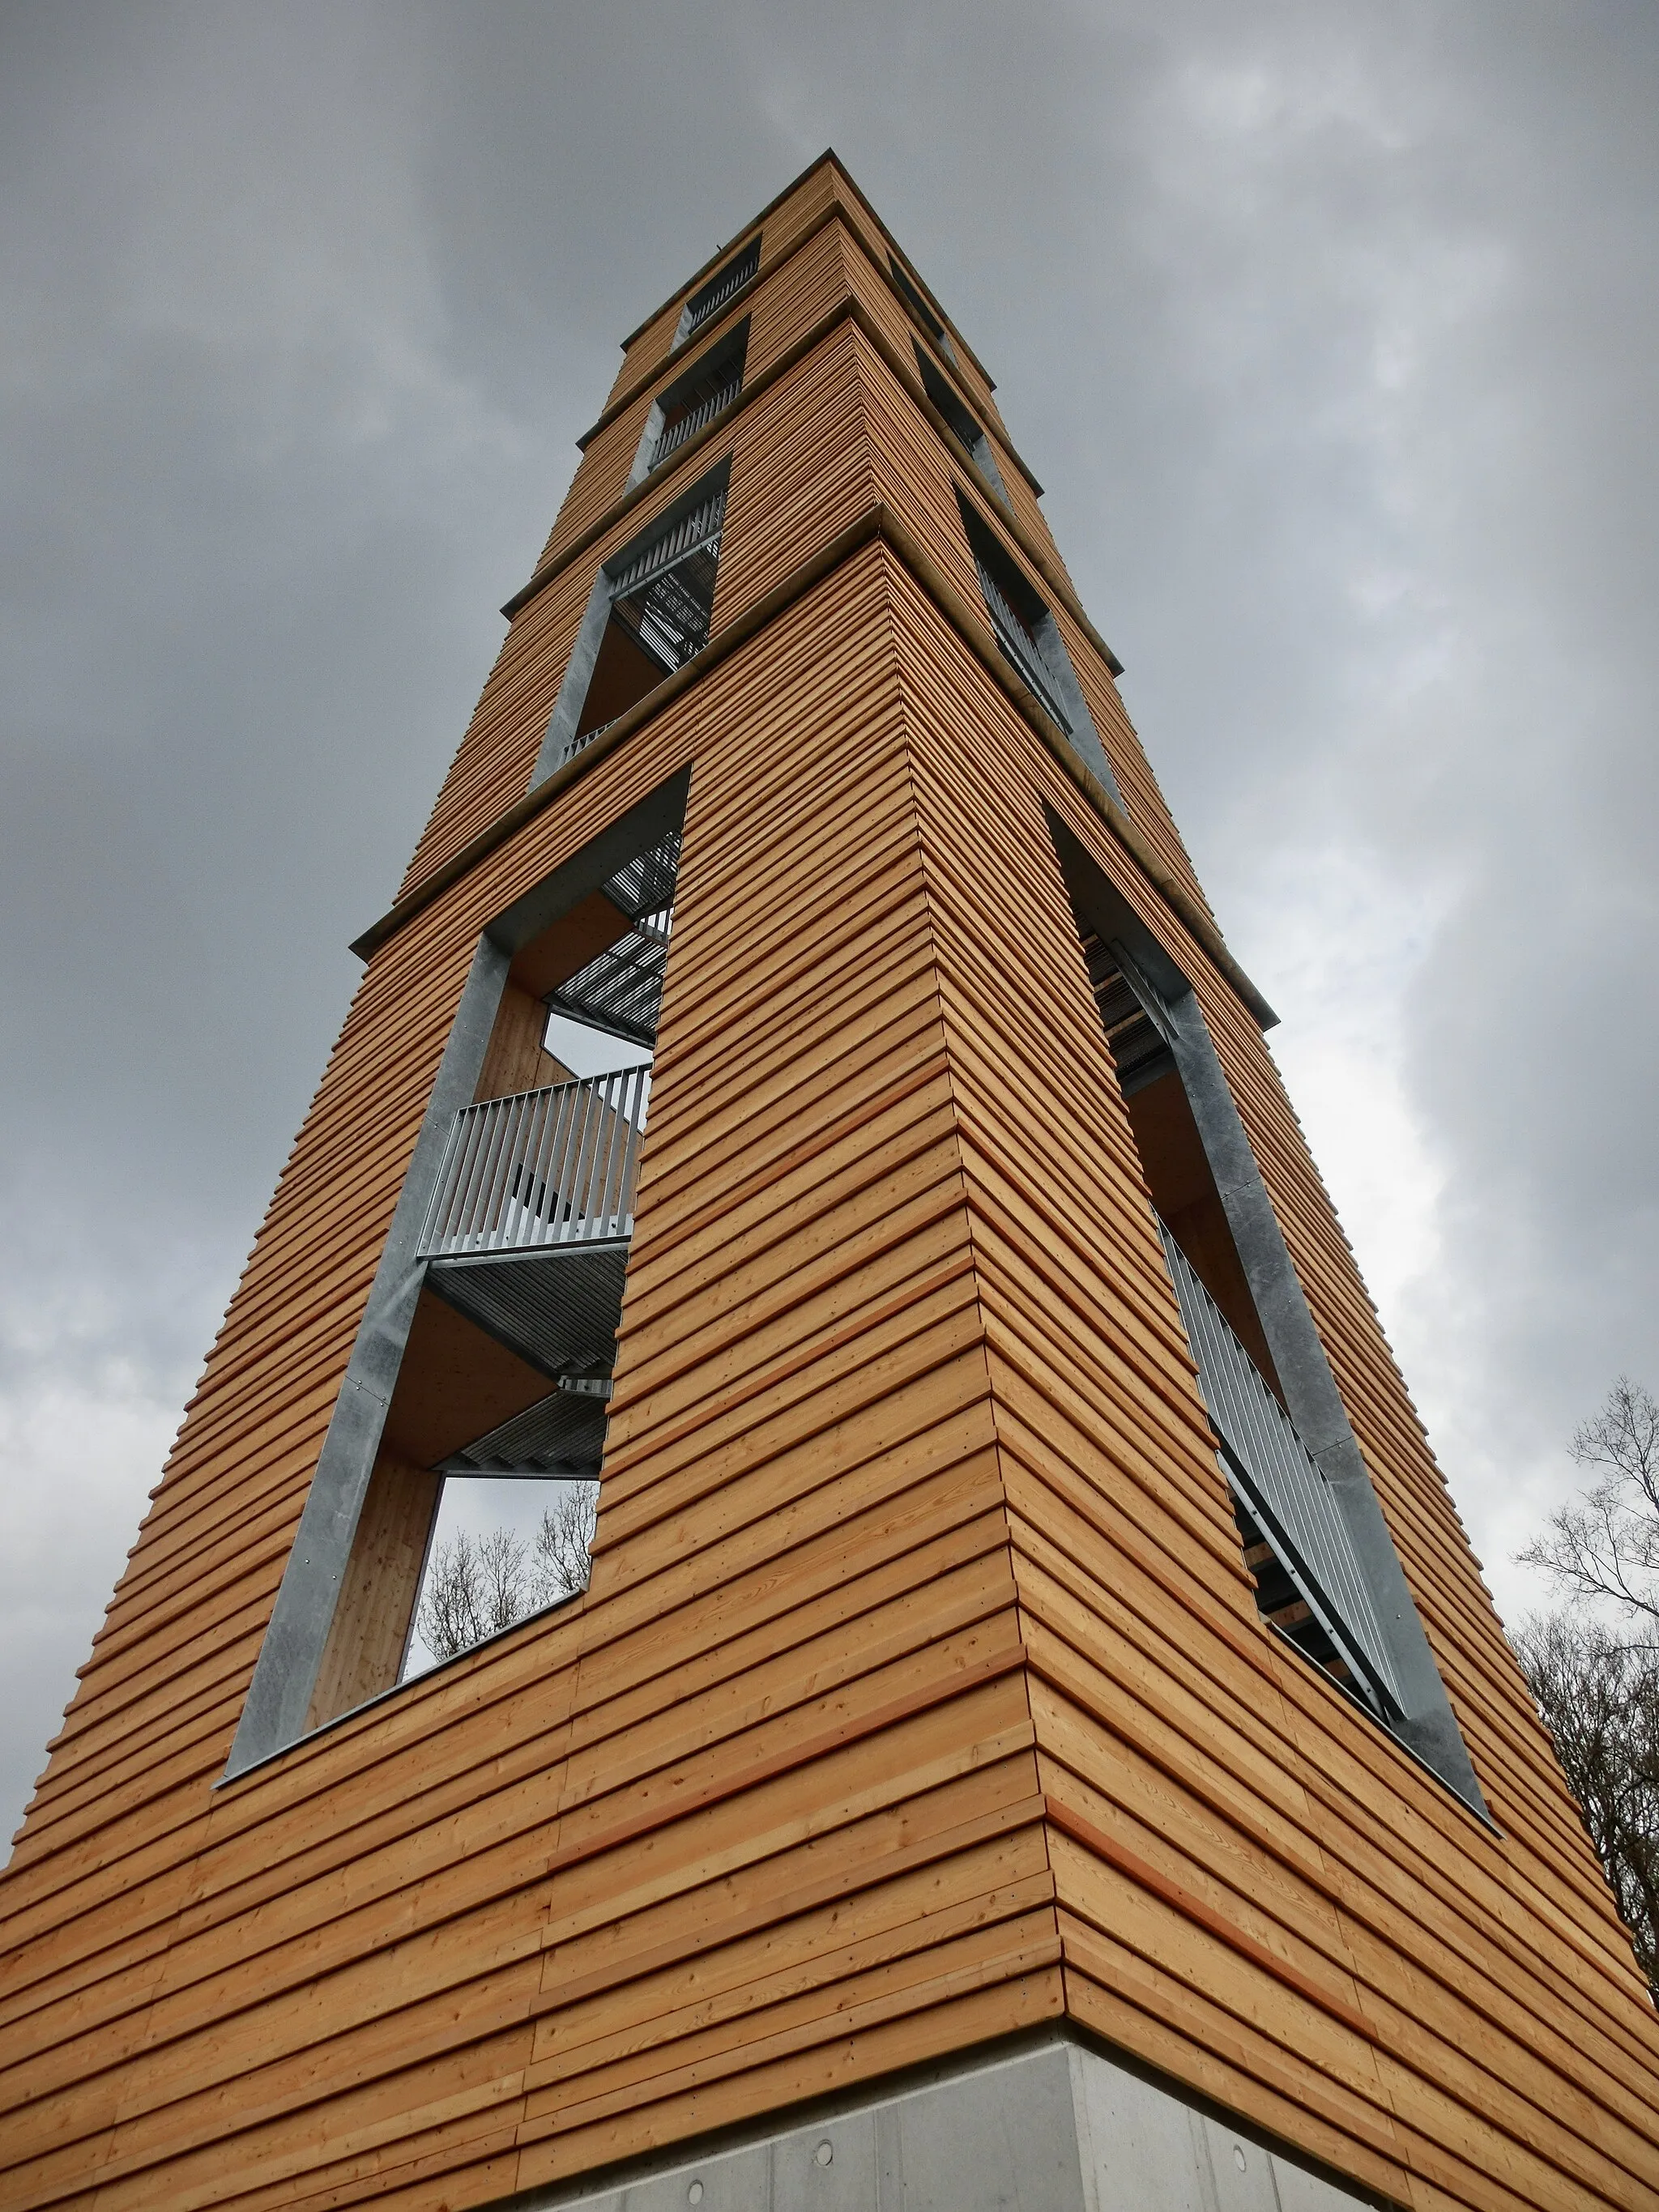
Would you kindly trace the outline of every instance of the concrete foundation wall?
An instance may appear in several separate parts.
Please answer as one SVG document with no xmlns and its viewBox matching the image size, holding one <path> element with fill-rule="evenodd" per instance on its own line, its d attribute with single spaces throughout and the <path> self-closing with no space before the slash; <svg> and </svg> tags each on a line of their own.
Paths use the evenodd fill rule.
<svg viewBox="0 0 1659 2212">
<path fill-rule="evenodd" d="M 511 2200 L 518 2212 L 1346 2212 L 1367 2202 L 1266 2148 L 1255 2136 L 1226 2124 L 1082 2045 L 1058 2036 L 1035 2047 L 933 2073 L 900 2091 L 829 2109 L 810 2122 L 675 2163 L 607 2191 L 542 2191 Z"/>
</svg>

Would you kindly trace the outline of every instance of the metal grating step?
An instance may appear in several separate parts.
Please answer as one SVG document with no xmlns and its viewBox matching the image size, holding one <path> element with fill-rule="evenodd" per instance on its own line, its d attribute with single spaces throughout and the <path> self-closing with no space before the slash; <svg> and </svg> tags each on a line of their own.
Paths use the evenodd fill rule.
<svg viewBox="0 0 1659 2212">
<path fill-rule="evenodd" d="M 672 904 L 676 885 L 682 841 L 679 830 L 669 832 L 655 847 L 628 863 L 601 886 L 604 895 L 623 912 L 635 919 L 657 913 Z"/>
<path fill-rule="evenodd" d="M 1129 1098 L 1175 1068 L 1176 1061 L 1162 1033 L 1147 1013 L 1122 972 L 1116 951 L 1091 933 L 1082 939 L 1087 970 L 1124 1097 Z"/>
<path fill-rule="evenodd" d="M 667 673 L 672 673 L 701 650 L 709 636 L 718 561 L 719 537 L 614 602 L 612 613 L 641 648 Z"/>
<path fill-rule="evenodd" d="M 680 842 L 678 831 L 621 871 L 601 887 L 606 898 L 634 920 L 635 927 L 549 994 L 546 1002 L 550 1010 L 645 1048 L 654 1045 L 665 974 Z"/>
<path fill-rule="evenodd" d="M 623 938 L 592 959 L 547 997 L 549 1009 L 647 1048 L 654 1042 L 666 962 L 668 915 L 642 919 Z"/>
<path fill-rule="evenodd" d="M 437 1295 L 554 1382 L 570 1370 L 607 1372 L 614 1362 L 628 1249 L 621 1244 L 538 1251 L 483 1261 L 434 1261 L 428 1270 L 427 1285 Z"/>
<path fill-rule="evenodd" d="M 599 1480 L 606 1430 L 607 1409 L 604 1399 L 559 1390 L 520 1413 L 440 1464 L 442 1474 L 577 1480 Z"/>
</svg>

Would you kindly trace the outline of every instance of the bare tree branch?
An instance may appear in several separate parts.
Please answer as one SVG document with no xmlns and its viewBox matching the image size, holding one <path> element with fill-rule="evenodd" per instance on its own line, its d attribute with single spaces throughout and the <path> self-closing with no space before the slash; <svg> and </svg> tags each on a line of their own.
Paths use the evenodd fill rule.
<svg viewBox="0 0 1659 2212">
<path fill-rule="evenodd" d="M 556 1602 L 586 1589 L 591 1574 L 590 1548 L 597 1522 L 598 1483 L 572 1484 L 555 1505 L 545 1511 L 535 1539 L 531 1570 L 538 1606 Z"/>
<path fill-rule="evenodd" d="M 437 1661 L 448 1659 L 543 1607 L 558 1602 L 586 1589 L 591 1571 L 589 1552 L 597 1517 L 598 1484 L 572 1484 L 545 1512 L 532 1543 L 507 1527 L 500 1527 L 474 1541 L 463 1529 L 441 1547 L 428 1571 L 416 1616 L 416 1632 Z"/>
<path fill-rule="evenodd" d="M 1649 1649 L 1625 1639 L 1604 1623 L 1582 1613 L 1560 1612 L 1529 1620 L 1510 1638 L 1540 1716 L 1544 1719 L 1622 1916 L 1632 1934 L 1639 1966 L 1659 1999 L 1659 1661 Z"/>
<path fill-rule="evenodd" d="M 475 1547 L 464 1530 L 441 1547 L 429 1568 L 416 1614 L 416 1629 L 422 1641 L 438 1660 L 447 1659 L 481 1640 L 487 1632 L 483 1583 Z"/>
<path fill-rule="evenodd" d="M 1581 1467 L 1601 1471 L 1600 1478 L 1580 1498 L 1553 1512 L 1539 1538 L 1518 1555 L 1522 1562 L 1540 1568 L 1570 1596 L 1607 1601 L 1640 1622 L 1645 1640 L 1659 1637 L 1659 1406 L 1644 1387 L 1621 1376 L 1596 1417 L 1576 1431 L 1571 1450 Z"/>
<path fill-rule="evenodd" d="M 509 1528 L 501 1526 L 479 1540 L 477 1549 L 483 1590 L 486 1635 L 501 1632 L 532 1608 L 534 1604 L 526 1588 L 526 1548 L 523 1540 Z"/>
<path fill-rule="evenodd" d="M 1620 1375 L 1613 1386 L 1600 1414 L 1576 1430 L 1571 1448 L 1573 1458 L 1581 1465 L 1604 1467 L 1641 1487 L 1650 1510 L 1659 1516 L 1659 1405 L 1644 1387 Z"/>
</svg>

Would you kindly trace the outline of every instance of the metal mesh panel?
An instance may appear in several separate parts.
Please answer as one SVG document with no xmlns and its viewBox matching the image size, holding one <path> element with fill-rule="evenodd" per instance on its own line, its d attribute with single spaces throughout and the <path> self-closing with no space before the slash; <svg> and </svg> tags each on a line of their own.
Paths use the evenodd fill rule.
<svg viewBox="0 0 1659 2212">
<path fill-rule="evenodd" d="M 1358 1674 L 1398 1711 L 1400 1689 L 1361 1565 L 1340 1511 L 1324 1475 L 1166 1226 L 1159 1223 L 1164 1249 L 1206 1407 L 1223 1446 L 1222 1468 L 1322 1626 Z"/>
<path fill-rule="evenodd" d="M 459 1113 L 421 1243 L 421 1257 L 537 1249 L 562 1244 L 625 1239 L 631 1235 L 633 1196 L 649 1092 L 650 1069 L 637 1067 L 582 1081 L 482 1102 Z"/>
</svg>

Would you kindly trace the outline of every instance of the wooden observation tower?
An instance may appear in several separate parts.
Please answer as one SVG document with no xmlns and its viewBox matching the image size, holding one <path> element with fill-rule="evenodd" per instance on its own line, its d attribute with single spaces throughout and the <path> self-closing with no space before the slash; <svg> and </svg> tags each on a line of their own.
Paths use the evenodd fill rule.
<svg viewBox="0 0 1659 2212">
<path fill-rule="evenodd" d="M 1508 2212 L 1659 2203 L 1654 2008 L 1262 1038 L 1273 1012 L 1225 949 L 975 354 L 841 166 L 827 154 L 635 332 L 394 905 L 360 940 L 366 972 L 30 1808 L 1 1894 L 0 2204 L 109 2212 L 598 2204 L 634 2212 L 1329 2212 L 1357 2202 Z M 419 1650 L 439 1535 L 468 1497 L 602 1480 L 590 1584 L 456 1651 Z"/>
</svg>

